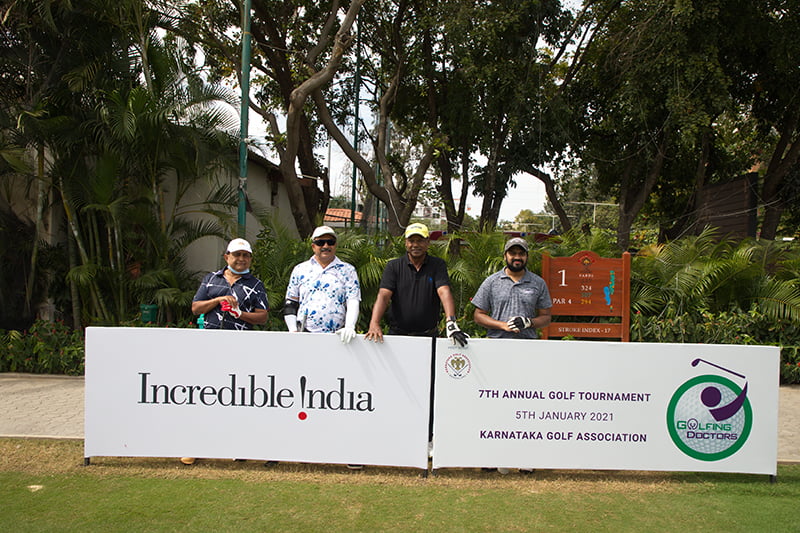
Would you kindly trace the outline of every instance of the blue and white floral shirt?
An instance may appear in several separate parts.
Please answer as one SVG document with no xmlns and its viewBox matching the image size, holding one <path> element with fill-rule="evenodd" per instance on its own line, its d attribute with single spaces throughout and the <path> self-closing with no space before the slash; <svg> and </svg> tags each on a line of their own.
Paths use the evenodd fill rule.
<svg viewBox="0 0 800 533">
<path fill-rule="evenodd" d="M 304 324 L 304 330 L 312 332 L 334 332 L 344 327 L 347 301 L 351 299 L 361 300 L 360 285 L 355 267 L 335 257 L 324 269 L 312 255 L 310 260 L 299 264 L 293 269 L 286 292 L 286 298 L 299 302 L 297 317 L 298 321 Z"/>
</svg>

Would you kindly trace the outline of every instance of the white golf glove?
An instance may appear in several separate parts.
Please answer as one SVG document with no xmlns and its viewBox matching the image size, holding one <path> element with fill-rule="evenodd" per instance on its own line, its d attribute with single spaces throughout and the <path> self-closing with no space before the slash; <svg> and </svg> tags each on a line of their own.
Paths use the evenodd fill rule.
<svg viewBox="0 0 800 533">
<path fill-rule="evenodd" d="M 347 301 L 345 321 L 345 326 L 336 332 L 340 337 L 341 341 L 346 345 L 356 337 L 355 327 L 358 320 L 360 301 L 354 298 Z"/>
<path fill-rule="evenodd" d="M 336 332 L 340 338 L 343 343 L 348 344 L 352 339 L 356 337 L 356 332 L 354 328 L 344 327 Z"/>
<path fill-rule="evenodd" d="M 448 338 L 450 338 L 453 344 L 457 344 L 461 347 L 465 347 L 468 342 L 469 335 L 461 331 L 457 324 L 454 320 L 448 320 L 446 324 L 446 333 Z"/>
<path fill-rule="evenodd" d="M 512 317 L 508 320 L 507 324 L 510 329 L 515 332 L 519 332 L 523 329 L 526 329 L 532 327 L 533 319 L 527 317 L 515 316 L 517 317 Z"/>
</svg>

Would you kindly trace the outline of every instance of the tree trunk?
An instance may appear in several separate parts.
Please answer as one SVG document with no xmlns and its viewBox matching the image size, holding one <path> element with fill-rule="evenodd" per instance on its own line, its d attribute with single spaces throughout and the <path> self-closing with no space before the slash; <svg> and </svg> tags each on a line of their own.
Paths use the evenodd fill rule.
<svg viewBox="0 0 800 533">
<path fill-rule="evenodd" d="M 645 203 L 661 172 L 665 158 L 666 136 L 662 133 L 659 145 L 643 183 L 633 182 L 630 172 L 633 172 L 633 159 L 626 174 L 621 181 L 619 204 L 619 220 L 617 230 L 617 245 L 623 251 L 627 251 L 630 245 L 630 233 L 632 225 Z"/>
<path fill-rule="evenodd" d="M 797 132 L 798 118 L 798 105 L 792 110 L 787 112 L 788 116 L 781 131 L 781 135 L 774 151 L 766 172 L 764 178 L 761 196 L 764 208 L 764 217 L 759 237 L 774 241 L 785 204 L 779 193 L 785 179 L 800 157 L 800 136 Z"/>
<path fill-rule="evenodd" d="M 34 231 L 34 240 L 32 247 L 30 262 L 30 269 L 25 290 L 25 305 L 24 314 L 33 317 L 35 313 L 32 302 L 37 272 L 39 244 L 43 219 L 45 195 L 44 164 L 44 143 L 39 143 L 37 151 L 37 193 L 36 216 Z"/>
<path fill-rule="evenodd" d="M 539 169 L 530 166 L 524 170 L 540 180 L 544 184 L 547 197 L 556 213 L 558 217 L 563 231 L 566 232 L 571 230 L 572 226 L 568 216 L 560 201 L 551 176 L 543 171 Z"/>
</svg>

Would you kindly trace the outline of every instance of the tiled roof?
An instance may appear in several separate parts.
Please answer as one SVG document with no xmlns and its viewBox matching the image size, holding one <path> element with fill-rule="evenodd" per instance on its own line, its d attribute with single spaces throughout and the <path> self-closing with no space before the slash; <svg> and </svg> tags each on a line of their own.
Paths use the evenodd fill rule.
<svg viewBox="0 0 800 533">
<path fill-rule="evenodd" d="M 324 218 L 324 222 L 349 222 L 351 218 L 351 210 L 344 208 L 328 208 Z M 355 211 L 355 222 L 358 223 L 362 221 L 362 212 L 358 211 Z"/>
</svg>

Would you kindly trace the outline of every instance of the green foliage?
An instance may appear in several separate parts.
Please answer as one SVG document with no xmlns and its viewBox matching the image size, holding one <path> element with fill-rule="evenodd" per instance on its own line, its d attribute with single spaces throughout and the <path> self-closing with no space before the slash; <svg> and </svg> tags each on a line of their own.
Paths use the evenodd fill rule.
<svg viewBox="0 0 800 533">
<path fill-rule="evenodd" d="M 73 330 L 61 322 L 36 321 L 29 330 L 22 332 L 15 330 L 4 331 L 0 337 L 0 372 L 80 375 L 84 374 L 84 341 L 82 332 Z"/>
<path fill-rule="evenodd" d="M 632 261 L 631 299 L 632 310 L 667 318 L 690 312 L 747 311 L 757 304 L 763 314 L 774 320 L 800 321 L 800 293 L 797 276 L 773 275 L 782 271 L 784 262 L 794 270 L 800 250 L 795 246 L 770 241 L 745 240 L 738 243 L 718 237 L 712 230 L 708 229 L 698 236 L 692 236 L 660 246 L 654 246 L 641 251 Z"/>
<path fill-rule="evenodd" d="M 286 329 L 282 316 L 282 311 L 286 290 L 292 269 L 300 262 L 308 259 L 311 255 L 310 243 L 299 240 L 291 234 L 287 228 L 274 221 L 262 221 L 264 225 L 253 246 L 253 260 L 251 271 L 264 285 L 267 292 L 270 309 L 268 322 L 260 328 L 275 331 L 281 331 Z"/>
<path fill-rule="evenodd" d="M 800 338 L 800 291 L 797 272 L 800 249 L 794 244 L 747 240 L 738 242 L 718 238 L 714 231 L 708 229 L 701 234 L 642 250 L 632 261 L 631 300 L 632 313 L 631 337 L 633 341 L 652 342 L 678 342 L 776 345 L 782 347 L 781 379 L 787 383 L 800 383 L 800 372 L 797 368 L 797 345 Z"/>
<path fill-rule="evenodd" d="M 702 235 L 644 249 L 632 261 L 632 310 L 631 339 L 638 342 L 700 343 L 773 345 L 782 347 L 781 377 L 784 383 L 800 383 L 800 344 L 800 293 L 797 289 L 800 251 L 797 245 L 768 242 L 718 240 L 709 230 Z M 486 277 L 502 268 L 503 234 L 469 232 L 431 243 L 430 253 L 447 261 L 459 325 L 472 337 L 483 337 L 486 331 L 473 322 L 470 300 Z M 4 334 L 0 371 L 81 373 L 82 357 L 75 354 L 82 341 L 79 335 L 69 336 L 63 324 L 57 324 L 51 332 L 46 323 L 38 323 L 28 333 L 13 331 Z M 254 246 L 253 273 L 264 282 L 271 306 L 269 322 L 260 329 L 283 331 L 282 307 L 290 274 L 295 265 L 308 259 L 312 254 L 309 241 L 295 239 L 289 230 L 274 222 L 267 221 Z M 358 331 L 366 331 L 384 267 L 388 261 L 405 253 L 403 237 L 371 237 L 358 231 L 339 230 L 337 256 L 356 267 L 363 290 Z M 590 250 L 604 256 L 614 256 L 613 236 L 609 232 L 596 229 L 589 234 L 573 230 L 555 240 L 531 245 L 528 268 L 540 273 L 542 253 L 569 257 L 580 250 Z M 188 308 L 191 294 L 174 290 L 170 297 Z M 195 327 L 184 316 L 166 322 L 181 327 Z M 142 326 L 138 318 L 132 318 L 121 325 Z"/>
<path fill-rule="evenodd" d="M 793 384 L 800 384 L 800 346 L 783 346 L 781 349 L 781 353 L 780 374 L 782 383 Z"/>
<path fill-rule="evenodd" d="M 586 233 L 577 228 L 573 229 L 551 240 L 544 242 L 542 245 L 545 251 L 553 257 L 566 257 L 571 256 L 580 251 L 587 250 L 592 251 L 603 257 L 619 257 L 619 251 L 614 241 L 614 236 L 610 230 L 605 230 L 598 228 L 592 228 L 590 232 Z"/>
<path fill-rule="evenodd" d="M 690 312 L 667 318 L 636 313 L 631 319 L 631 340 L 637 342 L 724 344 L 749 345 L 772 345 L 781 347 L 780 377 L 783 384 L 800 384 L 800 345 L 796 345 L 800 337 L 800 324 L 786 320 L 775 321 L 755 308 L 744 313 L 728 312 L 712 313 L 707 311 L 702 313 Z"/>
<path fill-rule="evenodd" d="M 439 249 L 443 250 L 438 254 L 447 260 L 451 284 L 451 288 L 456 305 L 457 319 L 461 328 L 471 336 L 485 336 L 485 329 L 476 325 L 472 320 L 474 309 L 470 302 L 478 288 L 485 278 L 501 269 L 503 265 L 503 246 L 506 239 L 502 233 L 483 233 L 472 232 L 452 235 L 449 242 L 445 242 L 442 247 L 432 246 L 434 254 Z M 451 252 L 453 240 L 458 242 L 458 253 Z"/>
<path fill-rule="evenodd" d="M 112 9 L 104 2 L 46 3 L 23 0 L 3 11 L 4 45 L 0 59 L 3 69 L 16 74 L 0 80 L 3 104 L 0 108 L 0 150 L 9 140 L 36 153 L 37 173 L 19 168 L 20 178 L 46 198 L 63 208 L 65 220 L 53 220 L 56 228 L 63 225 L 75 249 L 62 262 L 70 288 L 71 305 L 58 309 L 65 314 L 75 311 L 77 322 L 84 324 L 118 324 L 134 317 L 140 303 L 158 303 L 168 322 L 185 318 L 187 297 L 193 289 L 193 273 L 188 272 L 181 257 L 186 246 L 202 236 L 230 234 L 224 226 L 230 221 L 231 196 L 206 199 L 201 206 L 188 204 L 191 188 L 234 167 L 236 115 L 220 104 L 236 104 L 231 92 L 220 85 L 209 84 L 184 41 L 174 39 L 173 29 L 159 8 L 169 9 L 174 18 L 176 8 L 137 1 L 116 3 Z M 37 275 L 47 274 L 37 262 L 37 248 L 28 246 L 17 251 Z M 36 211 L 39 229 L 50 205 L 19 210 L 29 217 Z M 23 203 L 4 190 L 3 204 Z M 213 222 L 195 222 L 200 211 L 215 218 Z M 29 316 L 41 299 L 26 303 Z M 39 235 L 32 234 L 27 241 L 38 244 Z M 12 230 L 9 224 L 1 223 L 0 230 Z M 28 299 L 37 287 L 30 284 Z M 14 187 L 16 195 L 26 185 Z M 223 190 L 214 183 L 209 189 Z"/>
</svg>

